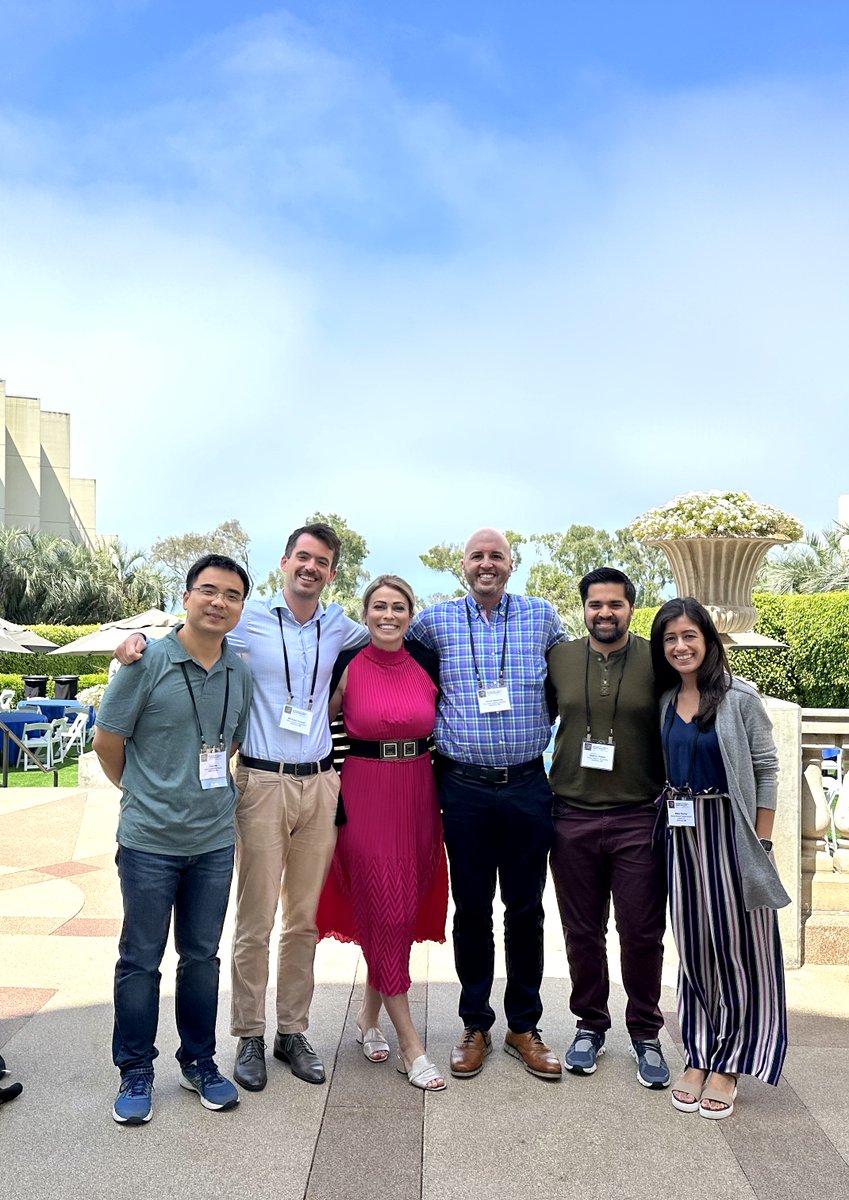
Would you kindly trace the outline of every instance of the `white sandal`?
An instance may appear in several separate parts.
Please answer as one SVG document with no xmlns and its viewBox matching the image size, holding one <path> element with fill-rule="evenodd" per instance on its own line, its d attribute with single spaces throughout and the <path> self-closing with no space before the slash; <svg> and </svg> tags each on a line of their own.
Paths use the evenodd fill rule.
<svg viewBox="0 0 849 1200">
<path fill-rule="evenodd" d="M 390 1047 L 379 1027 L 371 1027 L 364 1032 L 358 1026 L 355 1036 L 356 1042 L 362 1046 L 365 1058 L 372 1063 L 382 1063 L 388 1060 L 390 1053 Z"/>
<path fill-rule="evenodd" d="M 673 1107 L 682 1112 L 693 1113 L 699 1111 L 701 1096 L 706 1082 L 707 1074 L 703 1077 L 700 1087 L 696 1088 L 693 1083 L 685 1078 L 686 1070 L 692 1069 L 688 1067 L 679 1079 L 672 1086 L 670 1090 L 670 1098 Z M 693 1096 L 691 1101 L 680 1100 L 676 1094 Z M 701 1068 L 691 1068 L 699 1070 Z"/>
<path fill-rule="evenodd" d="M 409 1069 L 405 1067 L 403 1059 L 399 1052 L 397 1069 L 399 1073 L 406 1074 L 411 1085 L 427 1092 L 435 1092 L 445 1090 L 447 1085 L 444 1078 L 435 1065 L 425 1054 L 421 1055 L 414 1060 Z M 436 1086 L 428 1086 L 438 1080 L 441 1082 Z"/>
<path fill-rule="evenodd" d="M 709 1086 L 704 1087 L 701 1094 L 699 1110 L 700 1116 L 708 1119 L 717 1120 L 726 1118 L 732 1115 L 734 1111 L 734 1105 L 737 1095 L 737 1073 L 721 1073 L 734 1080 L 735 1085 L 730 1093 L 721 1091 L 715 1087 Z M 711 1101 L 724 1105 L 719 1109 L 706 1108 L 704 1104 L 705 1100 Z"/>
</svg>

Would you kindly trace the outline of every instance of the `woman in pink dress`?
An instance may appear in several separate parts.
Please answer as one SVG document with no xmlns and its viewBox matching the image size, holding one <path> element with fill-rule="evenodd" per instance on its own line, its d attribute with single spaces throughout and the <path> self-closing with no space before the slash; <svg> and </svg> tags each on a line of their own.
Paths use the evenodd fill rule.
<svg viewBox="0 0 849 1200">
<path fill-rule="evenodd" d="M 412 1020 L 408 1001 L 410 952 L 413 941 L 445 941 L 448 883 L 440 814 L 428 743 L 434 725 L 437 690 L 435 663 L 426 670 L 403 645 L 416 603 L 411 587 L 396 575 L 375 578 L 364 595 L 364 619 L 373 640 L 352 657 L 330 702 L 331 720 L 341 709 L 350 746 L 341 772 L 346 823 L 340 827 L 335 858 L 318 908 L 319 935 L 360 944 L 368 967 L 368 981 L 357 1021 L 357 1038 L 370 1062 L 383 1062 L 389 1057 L 389 1047 L 379 1025 L 380 1008 L 384 1006 L 398 1037 L 399 1065 L 412 1085 L 432 1092 L 446 1088 L 444 1078 L 429 1058 Z"/>
</svg>

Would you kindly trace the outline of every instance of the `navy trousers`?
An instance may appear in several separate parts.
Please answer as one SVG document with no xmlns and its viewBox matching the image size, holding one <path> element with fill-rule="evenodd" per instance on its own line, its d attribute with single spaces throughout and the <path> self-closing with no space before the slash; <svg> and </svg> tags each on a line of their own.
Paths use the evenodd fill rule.
<svg viewBox="0 0 849 1200">
<path fill-rule="evenodd" d="M 522 1033 L 538 1026 L 542 1012 L 540 993 L 543 969 L 543 897 L 549 852 L 553 841 L 552 796 L 542 764 L 539 769 L 505 786 L 481 782 L 446 771 L 441 780 L 441 805 L 455 911 L 453 934 L 456 970 L 462 987 L 458 1014 L 466 1027 L 488 1031 L 496 1018 L 490 1003 L 494 972 L 493 904 L 497 881 L 505 908 L 505 942 L 507 973 L 504 1007 L 509 1029 Z"/>
</svg>

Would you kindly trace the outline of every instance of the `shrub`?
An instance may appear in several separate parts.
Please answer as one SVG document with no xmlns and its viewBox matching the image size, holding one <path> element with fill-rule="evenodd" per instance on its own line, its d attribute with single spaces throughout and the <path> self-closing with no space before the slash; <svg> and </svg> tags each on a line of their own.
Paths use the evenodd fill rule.
<svg viewBox="0 0 849 1200">
<path fill-rule="evenodd" d="M 806 708 L 849 708 L 849 592 L 831 592 L 806 595 L 755 594 L 754 601 L 759 613 L 755 631 L 786 644 L 784 648 L 753 650 L 731 650 L 729 656 L 733 671 L 756 684 L 762 693 L 799 704 Z M 633 632 L 648 637 L 657 608 L 636 610 L 632 625 Z"/>
<path fill-rule="evenodd" d="M 51 678 L 57 675 L 81 675 L 85 673 L 101 673 L 107 670 L 110 656 L 101 654 L 87 655 L 70 654 L 66 656 L 35 652 L 28 655 L 9 653 L 0 653 L 0 673 L 35 675 L 46 675 Z M 85 625 L 69 626 L 40 624 L 28 626 L 32 631 L 61 646 L 98 629 L 99 625 Z M 53 688 L 50 682 L 48 690 Z"/>
</svg>

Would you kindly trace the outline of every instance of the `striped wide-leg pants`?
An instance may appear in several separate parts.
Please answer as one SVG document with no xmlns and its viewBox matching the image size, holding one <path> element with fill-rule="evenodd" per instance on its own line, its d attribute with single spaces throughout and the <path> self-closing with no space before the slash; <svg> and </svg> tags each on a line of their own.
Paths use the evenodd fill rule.
<svg viewBox="0 0 849 1200">
<path fill-rule="evenodd" d="M 783 966 L 776 911 L 763 907 L 746 912 L 735 846 L 733 802 L 728 796 L 700 795 L 695 798 L 695 826 L 669 828 L 667 851 L 671 923 L 679 956 L 678 1009 L 687 1065 L 710 1071 L 751 1075 L 777 1086 L 787 1049 L 787 1026 Z"/>
</svg>

